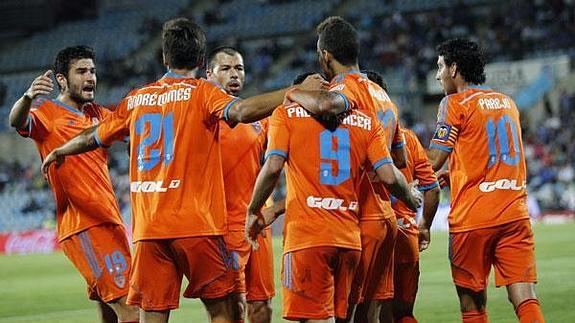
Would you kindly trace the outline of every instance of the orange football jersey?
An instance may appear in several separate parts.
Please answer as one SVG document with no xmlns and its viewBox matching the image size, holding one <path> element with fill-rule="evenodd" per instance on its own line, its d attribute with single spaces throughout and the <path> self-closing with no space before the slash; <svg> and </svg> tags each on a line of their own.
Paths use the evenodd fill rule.
<svg viewBox="0 0 575 323">
<path fill-rule="evenodd" d="M 526 166 L 522 142 L 519 112 L 513 100 L 507 96 L 484 87 L 471 87 L 462 92 L 446 96 L 440 103 L 437 128 L 429 148 L 439 149 L 450 153 L 449 163 L 451 195 L 451 209 L 449 217 L 450 232 L 458 232 L 489 227 L 528 218 L 526 199 Z"/>
<path fill-rule="evenodd" d="M 274 154 L 285 157 L 287 161 L 286 175 L 287 191 L 286 201 L 284 253 L 316 246 L 333 246 L 360 250 L 359 207 L 358 185 L 365 166 L 368 160 L 375 169 L 386 163 L 392 162 L 388 151 L 384 132 L 374 115 L 357 109 L 351 110 L 335 131 L 329 131 L 297 104 L 292 104 L 287 106 L 280 106 L 274 112 L 270 121 L 270 138 L 266 156 Z"/>
<path fill-rule="evenodd" d="M 267 140 L 268 121 L 266 119 L 249 124 L 238 124 L 236 127 L 232 128 L 224 124 L 220 126 L 220 133 L 223 175 L 226 204 L 228 216 L 228 227 L 230 231 L 241 231 L 245 230 L 245 223 L 247 208 L 257 176 L 261 168 Z"/>
<path fill-rule="evenodd" d="M 350 108 L 369 111 L 376 115 L 384 130 L 389 150 L 404 147 L 404 140 L 399 127 L 399 120 L 397 108 L 383 89 L 373 82 L 369 80 L 365 74 L 355 71 L 351 71 L 347 73 L 340 74 L 333 79 L 330 85 L 330 91 L 334 91 L 341 94 Z M 364 174 L 361 186 L 360 203 L 362 211 L 361 214 L 361 220 L 376 220 L 394 216 L 390 201 L 390 195 L 383 183 L 379 182 L 372 169 L 368 168 L 368 172 Z"/>
<path fill-rule="evenodd" d="M 66 161 L 58 167 L 53 166 L 48 169 L 48 179 L 56 201 L 57 224 L 59 241 L 90 227 L 104 223 L 110 223 L 123 224 L 118 205 L 116 200 L 108 171 L 108 155 L 105 149 L 98 149 L 87 153 L 66 157 Z M 41 98 L 34 100 L 29 116 L 28 128 L 18 131 L 23 137 L 29 137 L 34 140 L 42 160 L 53 150 L 70 140 L 82 131 L 99 123 L 106 115 L 111 114 L 108 110 L 94 103 L 85 104 L 81 111 L 60 101 L 52 99 Z"/>
<path fill-rule="evenodd" d="M 237 98 L 229 95 L 215 84 L 202 79 L 183 78 L 173 73 L 168 73 L 162 79 L 131 92 L 120 103 L 116 110 L 99 125 L 96 137 L 102 146 L 130 135 L 130 183 L 134 240 L 175 238 L 225 234 L 227 230 L 225 201 L 219 140 L 220 118 L 227 119 L 227 110 Z"/>
<path fill-rule="evenodd" d="M 405 138 L 407 154 L 407 166 L 401 170 L 408 183 L 412 182 L 417 179 L 419 181 L 418 188 L 421 191 L 426 191 L 439 186 L 435 173 L 428 159 L 425 151 L 415 133 L 409 129 L 403 128 L 402 131 Z M 403 230 L 415 233 L 417 233 L 416 212 L 413 211 L 402 201 L 392 197 L 392 206 L 398 220 L 398 224 Z"/>
</svg>

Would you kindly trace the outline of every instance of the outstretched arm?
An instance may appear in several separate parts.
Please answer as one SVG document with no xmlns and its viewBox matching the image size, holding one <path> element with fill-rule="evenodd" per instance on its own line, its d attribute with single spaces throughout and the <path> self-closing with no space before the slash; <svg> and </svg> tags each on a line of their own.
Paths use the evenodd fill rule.
<svg viewBox="0 0 575 323">
<path fill-rule="evenodd" d="M 96 138 L 96 131 L 98 126 L 94 126 L 83 131 L 75 137 L 63 145 L 55 149 L 47 155 L 42 164 L 42 173 L 47 174 L 50 165 L 54 162 L 59 166 L 64 160 L 64 156 L 79 154 L 97 149 L 99 145 Z"/>
<path fill-rule="evenodd" d="M 336 116 L 345 111 L 349 108 L 349 104 L 345 97 L 339 93 L 325 90 L 303 90 L 295 88 L 287 93 L 286 98 L 291 101 L 296 102 L 312 114 L 326 116 Z"/>
<path fill-rule="evenodd" d="M 49 70 L 36 78 L 22 97 L 14 103 L 9 115 L 10 125 L 18 130 L 26 128 L 28 125 L 28 117 L 33 99 L 41 95 L 49 95 L 53 89 L 53 82 L 51 78 L 52 72 L 53 71 Z"/>
<path fill-rule="evenodd" d="M 287 88 L 251 97 L 243 100 L 239 100 L 231 106 L 228 110 L 224 112 L 224 117 L 229 120 L 241 123 L 249 123 L 257 121 L 269 116 L 277 106 L 279 106 L 283 102 L 287 92 L 291 90 L 300 89 L 305 89 L 309 90 L 316 89 L 320 89 L 326 86 L 327 82 L 318 74 L 314 74 L 307 77 L 302 84 L 297 85 L 294 87 Z"/>
<path fill-rule="evenodd" d="M 256 238 L 258 233 L 264 228 L 266 224 L 261 212 L 261 210 L 267 200 L 275 187 L 284 165 L 285 161 L 285 157 L 277 155 L 270 155 L 267 159 L 258 176 L 256 182 L 250 203 L 248 207 L 248 212 L 246 220 L 246 239 L 252 243 L 252 245 L 257 246 Z"/>
</svg>

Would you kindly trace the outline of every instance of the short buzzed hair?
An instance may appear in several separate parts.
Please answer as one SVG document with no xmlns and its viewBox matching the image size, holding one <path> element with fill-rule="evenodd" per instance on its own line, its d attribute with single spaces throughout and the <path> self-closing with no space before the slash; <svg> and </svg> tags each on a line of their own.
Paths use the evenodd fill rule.
<svg viewBox="0 0 575 323">
<path fill-rule="evenodd" d="M 162 35 L 162 47 L 166 62 L 170 68 L 183 69 L 193 69 L 203 64 L 206 48 L 206 37 L 204 32 L 200 26 L 187 18 L 178 18 L 167 21 L 163 26 Z"/>
<path fill-rule="evenodd" d="M 369 80 L 370 80 L 378 85 L 386 92 L 388 92 L 388 87 L 382 75 L 377 72 L 373 70 L 363 70 L 360 72 L 365 73 Z"/>
<path fill-rule="evenodd" d="M 341 64 L 347 66 L 353 65 L 358 63 L 359 51 L 360 45 L 358 32 L 352 25 L 341 17 L 337 16 L 333 16 L 327 18 L 317 26 L 316 30 L 319 41 L 319 48 L 327 51 L 332 54 L 335 59 Z"/>
<path fill-rule="evenodd" d="M 211 71 L 214 67 L 216 55 L 220 53 L 224 53 L 231 56 L 238 54 L 243 57 L 242 53 L 236 48 L 231 46 L 220 46 L 210 51 L 208 55 L 207 56 L 207 64 L 206 69 Z"/>
</svg>

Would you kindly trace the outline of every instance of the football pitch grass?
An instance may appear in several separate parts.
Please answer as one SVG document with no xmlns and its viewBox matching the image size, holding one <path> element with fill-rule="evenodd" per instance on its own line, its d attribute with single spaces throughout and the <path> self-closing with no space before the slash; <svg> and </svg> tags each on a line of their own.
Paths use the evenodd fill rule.
<svg viewBox="0 0 575 323">
<path fill-rule="evenodd" d="M 85 282 L 62 253 L 58 252 L 53 254 L 17 256 L 0 256 L 0 322 L 97 322 L 95 305 L 86 298 Z M 575 322 L 575 312 L 573 308 L 573 294 L 575 290 L 575 239 L 573 233 L 575 229 L 575 223 L 556 225 L 534 225 L 539 282 L 537 290 L 547 322 Z M 431 248 L 422 254 L 420 284 L 415 310 L 416 316 L 420 322 L 460 322 L 460 317 L 456 293 L 451 281 L 447 253 L 447 233 L 433 233 Z M 492 274 L 488 295 L 488 311 L 491 322 L 517 322 L 512 307 L 507 300 L 505 288 L 494 289 Z M 207 322 L 206 316 L 201 301 L 182 299 L 179 309 L 172 312 L 170 322 Z M 279 290 L 279 278 L 281 254 L 281 238 L 276 237 L 274 241 L 276 282 L 277 295 L 273 300 L 274 322 L 281 322 L 281 298 Z"/>
</svg>

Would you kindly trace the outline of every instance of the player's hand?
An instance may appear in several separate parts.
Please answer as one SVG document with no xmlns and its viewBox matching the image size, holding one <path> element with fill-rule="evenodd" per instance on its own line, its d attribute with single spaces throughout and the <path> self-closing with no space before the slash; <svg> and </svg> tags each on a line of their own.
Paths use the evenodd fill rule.
<svg viewBox="0 0 575 323">
<path fill-rule="evenodd" d="M 409 207 L 414 211 L 416 211 L 421 205 L 423 201 L 423 194 L 417 189 L 418 181 L 417 179 L 409 184 L 410 190 L 411 200 L 408 206 Z"/>
<path fill-rule="evenodd" d="M 298 88 L 302 90 L 320 90 L 324 89 L 324 90 L 329 88 L 329 82 L 326 81 L 321 75 L 316 73 L 316 74 L 309 75 L 301 84 L 297 85 L 297 89 Z"/>
<path fill-rule="evenodd" d="M 425 250 L 429 247 L 430 241 L 430 232 L 429 228 L 425 225 L 420 224 L 419 227 L 419 250 L 420 252 Z"/>
<path fill-rule="evenodd" d="M 266 226 L 265 220 L 264 216 L 261 211 L 255 214 L 248 211 L 246 219 L 245 237 L 248 242 L 252 247 L 255 251 L 260 247 L 257 241 L 257 237 L 259 233 L 263 231 Z"/>
<path fill-rule="evenodd" d="M 64 161 L 64 156 L 58 154 L 58 150 L 56 149 L 49 153 L 43 161 L 41 168 L 42 173 L 46 179 L 48 179 L 47 174 L 48 174 L 48 170 L 50 166 L 53 162 L 55 162 L 57 167 L 61 165 Z"/>
<path fill-rule="evenodd" d="M 53 91 L 54 85 L 51 77 L 53 74 L 52 70 L 48 70 L 43 74 L 39 76 L 33 81 L 28 89 L 25 93 L 24 96 L 32 100 L 36 98 L 37 96 L 41 95 L 48 96 Z"/>
<path fill-rule="evenodd" d="M 441 170 L 436 173 L 440 187 L 440 188 L 449 187 L 450 185 L 450 175 L 449 170 Z"/>
</svg>

